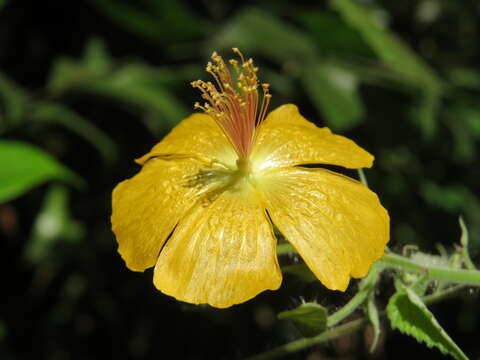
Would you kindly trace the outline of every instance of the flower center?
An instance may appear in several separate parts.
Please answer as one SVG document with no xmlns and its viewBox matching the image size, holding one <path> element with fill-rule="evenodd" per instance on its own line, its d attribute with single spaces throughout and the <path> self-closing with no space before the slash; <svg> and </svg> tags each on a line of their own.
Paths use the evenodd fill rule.
<svg viewBox="0 0 480 360">
<path fill-rule="evenodd" d="M 252 59 L 245 60 L 241 52 L 236 48 L 232 48 L 233 52 L 239 56 L 241 64 L 236 60 L 228 60 L 234 71 L 235 79 L 222 57 L 215 52 L 211 55 L 212 61 L 208 63 L 206 69 L 214 78 L 216 85 L 209 81 L 198 80 L 191 83 L 194 88 L 198 88 L 202 93 L 202 98 L 207 101 L 202 105 L 197 102 L 194 107 L 202 110 L 213 118 L 220 127 L 234 148 L 240 160 L 246 161 L 252 149 L 258 127 L 264 119 L 271 96 L 269 92 L 269 84 L 260 84 L 257 77 L 258 67 L 255 67 Z M 264 93 L 260 104 L 258 89 L 260 85 Z"/>
</svg>

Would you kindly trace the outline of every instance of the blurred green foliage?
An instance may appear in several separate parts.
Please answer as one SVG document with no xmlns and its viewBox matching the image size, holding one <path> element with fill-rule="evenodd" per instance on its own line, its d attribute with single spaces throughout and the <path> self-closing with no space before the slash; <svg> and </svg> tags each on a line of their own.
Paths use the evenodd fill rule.
<svg viewBox="0 0 480 360">
<path fill-rule="evenodd" d="M 288 274 L 281 290 L 219 314 L 178 303 L 154 291 L 149 274 L 128 273 L 117 253 L 109 222 L 111 190 L 116 183 L 136 173 L 134 159 L 147 151 L 174 126 L 189 114 L 198 96 L 188 82 L 208 76 L 202 71 L 213 49 L 228 58 L 232 47 L 238 47 L 259 64 L 261 81 L 271 83 L 273 108 L 284 103 L 295 103 L 309 120 L 350 137 L 376 156 L 375 167 L 365 172 L 370 184 L 389 210 L 392 220 L 392 248 L 399 250 L 409 243 L 431 251 L 439 244 L 460 243 L 461 231 L 456 220 L 461 214 L 469 231 L 470 257 L 478 264 L 480 249 L 479 149 L 480 133 L 479 5 L 474 0 L 366 1 L 347 0 L 238 2 L 217 0 L 201 2 L 158 0 L 126 1 L 103 0 L 58 4 L 31 1 L 0 1 L 0 251 L 7 294 L 0 318 L 0 357 L 12 359 L 28 358 L 65 359 L 108 357 L 125 358 L 160 358 L 170 351 L 178 358 L 240 358 L 296 337 L 285 327 L 274 328 L 276 319 L 257 321 L 260 306 L 279 312 L 292 307 L 292 300 L 304 296 L 327 306 L 346 302 L 349 295 L 326 293 L 320 286 L 300 281 L 310 275 L 289 256 L 280 259 Z M 450 335 L 462 340 L 462 348 L 473 356 L 480 356 L 480 349 L 468 330 L 480 324 L 478 311 L 465 315 L 471 300 L 466 299 L 442 318 L 451 321 Z M 377 348 L 390 359 L 401 358 L 395 336 L 387 347 L 379 341 Z M 438 356 L 409 343 L 419 357 Z M 462 326 L 459 319 L 467 318 L 475 325 Z M 342 353 L 336 344 L 329 350 Z"/>
</svg>

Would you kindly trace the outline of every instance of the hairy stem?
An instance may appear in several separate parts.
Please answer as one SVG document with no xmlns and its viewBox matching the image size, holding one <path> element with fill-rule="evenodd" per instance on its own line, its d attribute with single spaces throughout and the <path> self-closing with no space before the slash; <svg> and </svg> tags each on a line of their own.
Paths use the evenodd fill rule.
<svg viewBox="0 0 480 360">
<path fill-rule="evenodd" d="M 455 269 L 426 265 L 396 254 L 390 253 L 386 253 L 380 261 L 386 267 L 395 268 L 414 273 L 425 274 L 431 279 L 450 282 L 460 284 L 476 286 L 480 286 L 480 271 L 459 269 Z"/>
</svg>

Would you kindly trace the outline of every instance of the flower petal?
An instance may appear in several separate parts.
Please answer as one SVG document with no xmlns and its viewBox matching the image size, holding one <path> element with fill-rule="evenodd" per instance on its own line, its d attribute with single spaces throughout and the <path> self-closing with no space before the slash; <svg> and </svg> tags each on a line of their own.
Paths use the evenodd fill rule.
<svg viewBox="0 0 480 360">
<path fill-rule="evenodd" d="M 278 288 L 282 280 L 276 256 L 276 242 L 270 222 L 266 216 L 264 208 L 260 205 L 255 192 L 249 184 L 238 188 L 229 188 L 208 203 L 198 204 L 179 224 L 161 252 L 154 273 L 154 284 L 159 290 L 180 300 L 197 304 L 206 303 L 216 307 L 223 308 L 249 300 L 264 290 Z"/>
<path fill-rule="evenodd" d="M 328 128 L 320 128 L 303 118 L 295 105 L 290 104 L 281 106 L 270 113 L 260 127 L 252 155 L 253 167 L 260 170 L 271 167 L 282 167 L 303 164 L 327 164 L 336 165 L 348 168 L 356 168 L 371 167 L 374 157 L 352 141 L 342 136 L 332 134 Z"/>
<path fill-rule="evenodd" d="M 296 249 L 320 281 L 328 288 L 334 290 L 345 290 L 348 285 L 350 277 L 362 277 L 366 275 L 371 265 L 383 255 L 385 245 L 389 239 L 389 219 L 387 211 L 383 208 L 375 194 L 362 184 L 345 176 L 324 169 L 282 168 L 265 173 L 258 181 L 259 188 L 264 194 L 267 210 L 273 221 L 286 238 Z"/>
<path fill-rule="evenodd" d="M 115 188 L 112 195 L 112 228 L 115 234 L 119 246 L 118 251 L 130 269 L 136 271 L 142 271 L 155 265 L 160 250 L 166 239 L 170 235 L 178 221 L 188 209 L 193 206 L 198 190 L 191 186 L 187 186 L 189 177 L 198 173 L 205 164 L 192 160 L 185 160 L 167 161 L 156 158 L 148 161 L 137 175 L 118 184 Z"/>
<path fill-rule="evenodd" d="M 150 152 L 137 160 L 138 164 L 144 164 L 149 158 L 161 156 L 167 158 L 174 157 L 178 158 L 185 157 L 197 158 L 207 162 L 219 162 L 229 166 L 235 165 L 237 157 L 235 152 L 231 144 L 215 121 L 208 115 L 199 113 L 195 113 L 182 121 L 160 142 L 154 146 Z"/>
</svg>

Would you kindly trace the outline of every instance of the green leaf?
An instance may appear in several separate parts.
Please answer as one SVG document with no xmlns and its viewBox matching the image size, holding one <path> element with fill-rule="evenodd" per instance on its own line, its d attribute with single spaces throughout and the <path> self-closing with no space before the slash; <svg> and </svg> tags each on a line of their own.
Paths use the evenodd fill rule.
<svg viewBox="0 0 480 360">
<path fill-rule="evenodd" d="M 437 321 L 434 316 L 428 309 L 419 296 L 412 290 L 408 288 L 404 288 L 404 290 L 397 293 L 391 297 L 387 307 L 387 314 L 392 327 L 407 335 L 414 337 L 419 342 L 424 343 L 429 347 L 435 347 L 445 354 L 449 354 L 458 360 L 469 360 L 462 351 L 447 334 Z"/>
<path fill-rule="evenodd" d="M 317 11 L 310 9 L 307 11 L 302 11 L 296 15 L 296 19 L 302 24 L 310 34 L 312 39 L 319 48 L 322 55 L 327 54 L 343 54 L 350 57 L 353 55 L 373 57 L 374 54 L 358 32 L 351 26 L 347 24 L 341 19 L 339 15 L 331 12 Z M 328 33 L 328 37 L 324 35 Z"/>
<path fill-rule="evenodd" d="M 316 303 L 304 303 L 292 310 L 282 312 L 278 314 L 278 319 L 286 319 L 292 321 L 304 335 L 308 337 L 316 335 L 322 332 L 326 329 L 327 321 L 327 309 Z"/>
<path fill-rule="evenodd" d="M 84 52 L 83 63 L 88 70 L 102 74 L 106 73 L 110 71 L 112 67 L 112 62 L 109 53 L 105 44 L 102 40 L 97 38 L 89 39 Z"/>
<path fill-rule="evenodd" d="M 437 121 L 437 116 L 440 104 L 440 99 L 439 95 L 436 91 L 430 90 L 432 91 L 425 91 L 420 96 L 416 103 L 412 108 L 410 113 L 413 121 L 419 128 L 423 136 L 427 140 L 431 140 L 436 131 Z"/>
<path fill-rule="evenodd" d="M 370 347 L 370 351 L 372 354 L 375 350 L 378 343 L 379 338 L 381 334 L 381 330 L 378 310 L 375 301 L 375 291 L 373 287 L 369 292 L 366 309 L 367 314 L 369 321 L 372 326 L 373 330 L 373 340 Z"/>
<path fill-rule="evenodd" d="M 452 213 L 457 213 L 463 210 L 468 203 L 470 199 L 474 199 L 475 197 L 471 191 L 466 186 L 459 184 L 455 184 L 447 186 L 440 186 L 432 182 L 425 180 L 420 186 L 420 194 L 426 201 L 443 209 Z"/>
<path fill-rule="evenodd" d="M 251 8 L 240 13 L 230 21 L 228 22 L 226 26 L 218 31 L 218 35 L 214 37 L 208 47 L 214 49 L 225 49 L 233 47 L 237 47 L 248 53 L 255 52 L 263 54 L 279 62 L 292 61 L 292 67 L 296 63 L 300 66 L 306 62 L 312 62 L 316 56 L 315 47 L 308 37 L 302 32 L 266 12 L 255 8 Z"/>
<path fill-rule="evenodd" d="M 462 252 L 463 258 L 466 268 L 472 270 L 476 270 L 476 268 L 471 259 L 469 253 L 469 235 L 468 230 L 462 216 L 458 216 L 460 217 L 458 219 L 461 230 L 461 235 L 460 242 L 462 246 Z"/>
<path fill-rule="evenodd" d="M 87 120 L 68 108 L 58 104 L 45 102 L 38 102 L 32 106 L 32 110 L 28 117 L 33 121 L 46 124 L 58 124 L 70 130 L 83 138 L 99 151 L 105 162 L 111 163 L 117 158 L 117 151 L 116 146 L 109 136 L 101 130 L 93 125 Z"/>
<path fill-rule="evenodd" d="M 25 256 L 27 260 L 33 263 L 37 263 L 48 258 L 55 245 L 61 241 L 75 241 L 81 238 L 84 234 L 85 230 L 82 224 L 72 219 L 69 209 L 69 191 L 65 186 L 58 184 L 50 186 L 45 198 L 44 203 L 33 225 L 32 236 L 25 249 Z"/>
<path fill-rule="evenodd" d="M 29 144 L 16 141 L 0 140 L 0 159 L 2 159 L 2 170 L 0 173 L 0 203 L 11 200 L 21 195 L 35 187 L 47 181 L 58 180 L 64 181 L 78 186 L 83 185 L 83 180 L 71 171 L 59 163 L 50 155 L 38 148 Z"/>
<path fill-rule="evenodd" d="M 151 8 L 143 9 L 139 7 L 130 6 L 118 1 L 104 0 L 98 1 L 94 0 L 89 2 L 113 21 L 129 32 L 146 39 L 157 41 L 161 40 L 165 41 L 186 40 L 200 37 L 208 31 L 208 25 L 195 16 L 193 12 L 189 12 L 180 2 L 164 1 L 159 1 L 151 2 Z"/>
<path fill-rule="evenodd" d="M 0 124 L 0 133 L 4 132 L 10 128 L 10 127 L 18 125 L 23 119 L 28 106 L 29 96 L 23 89 L 5 76 L 4 74 L 0 73 L 0 114 L 4 120 L 4 123 Z"/>
<path fill-rule="evenodd" d="M 7 3 L 7 1 L 5 0 L 0 0 L 0 11 Z"/>
<path fill-rule="evenodd" d="M 326 64 L 318 64 L 307 71 L 302 80 L 308 94 L 319 111 L 324 115 L 327 125 L 335 131 L 344 131 L 352 128 L 361 122 L 364 112 L 364 108 L 361 100 L 357 92 L 357 80 L 354 74 L 334 65 Z"/>
<path fill-rule="evenodd" d="M 299 264 L 295 264 L 284 266 L 282 266 L 282 271 L 287 274 L 291 274 L 296 276 L 300 279 L 306 282 L 318 281 L 316 277 L 306 265 L 301 263 Z"/>
<path fill-rule="evenodd" d="M 49 91 L 56 96 L 69 91 L 77 91 L 97 96 L 105 96 L 140 108 L 145 111 L 146 115 L 143 119 L 146 125 L 154 134 L 158 134 L 174 126 L 190 113 L 185 106 L 173 93 L 170 88 L 173 83 L 170 71 L 161 70 L 147 66 L 141 63 L 130 63 L 120 66 L 112 66 L 104 48 L 102 44 L 94 41 L 89 43 L 82 60 L 77 62 L 67 59 L 60 59 L 53 67 L 48 86 Z M 191 73 L 191 68 L 182 68 L 182 72 Z M 98 67 L 94 64 L 98 63 L 104 64 Z"/>
<path fill-rule="evenodd" d="M 362 37 L 370 46 L 379 58 L 392 70 L 401 73 L 410 84 L 420 86 L 424 88 L 439 90 L 441 86 L 441 81 L 429 66 L 395 35 L 389 31 L 380 23 L 376 9 L 364 7 L 358 2 L 350 0 L 332 0 L 331 5 L 340 12 L 346 22 L 359 31 Z"/>
<path fill-rule="evenodd" d="M 477 69 L 467 68 L 454 68 L 448 71 L 448 76 L 453 85 L 470 89 L 476 90 L 480 90 L 480 73 Z"/>
</svg>

